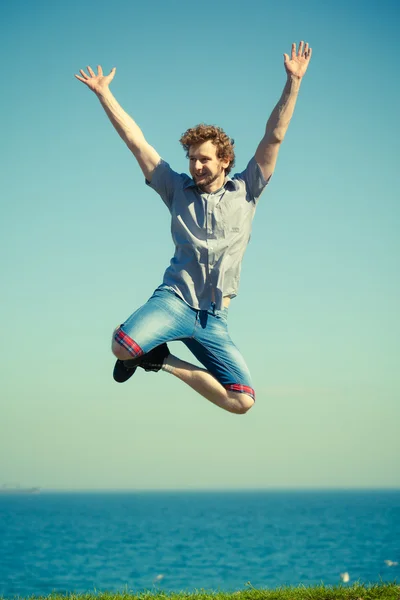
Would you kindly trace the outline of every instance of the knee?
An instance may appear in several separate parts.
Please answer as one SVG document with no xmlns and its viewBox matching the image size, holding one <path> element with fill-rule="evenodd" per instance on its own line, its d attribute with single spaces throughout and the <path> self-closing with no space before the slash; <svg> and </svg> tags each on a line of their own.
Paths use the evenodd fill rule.
<svg viewBox="0 0 400 600">
<path fill-rule="evenodd" d="M 113 332 L 112 336 L 111 345 L 111 349 L 113 354 L 118 358 L 118 353 L 121 348 L 120 344 L 116 341 L 116 333 L 118 329 L 117 327 Z"/>
<path fill-rule="evenodd" d="M 111 348 L 113 353 L 115 357 L 121 360 L 124 360 L 128 358 L 126 355 L 128 354 L 124 348 L 123 348 L 113 339 Z M 131 358 L 130 355 L 129 358 Z"/>
<path fill-rule="evenodd" d="M 238 414 L 244 414 L 248 412 L 252 407 L 254 404 L 254 399 L 250 396 L 249 396 L 242 394 L 242 398 L 240 402 L 239 403 L 239 407 Z"/>
<path fill-rule="evenodd" d="M 254 404 L 254 399 L 250 396 L 246 394 L 240 393 L 242 394 L 235 394 L 235 403 L 234 412 L 237 414 L 244 414 L 248 412 Z"/>
<path fill-rule="evenodd" d="M 121 360 L 127 360 L 132 358 L 132 357 L 128 351 L 117 341 L 116 336 L 117 331 L 118 332 L 119 328 L 116 328 L 113 333 L 112 337 L 111 350 L 115 357 Z"/>
</svg>

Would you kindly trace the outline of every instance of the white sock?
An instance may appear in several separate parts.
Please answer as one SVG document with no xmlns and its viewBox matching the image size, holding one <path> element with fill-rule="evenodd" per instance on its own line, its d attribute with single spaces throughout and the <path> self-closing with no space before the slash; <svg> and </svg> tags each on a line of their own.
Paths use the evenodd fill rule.
<svg viewBox="0 0 400 600">
<path fill-rule="evenodd" d="M 171 364 L 169 364 L 169 360 L 171 355 L 170 355 L 168 356 L 167 356 L 161 368 L 161 370 L 162 370 L 169 373 L 173 373 L 174 371 L 174 366 Z"/>
</svg>

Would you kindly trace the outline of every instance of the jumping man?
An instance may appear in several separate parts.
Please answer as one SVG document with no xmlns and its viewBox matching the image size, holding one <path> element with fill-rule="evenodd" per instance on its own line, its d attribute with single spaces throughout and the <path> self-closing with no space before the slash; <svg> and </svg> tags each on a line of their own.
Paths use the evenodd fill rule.
<svg viewBox="0 0 400 600">
<path fill-rule="evenodd" d="M 255 394 L 247 364 L 229 336 L 227 322 L 229 301 L 237 295 L 242 260 L 249 239 L 257 202 L 274 171 L 278 153 L 293 114 L 301 82 L 310 61 L 312 50 L 307 43 L 300 42 L 298 50 L 292 43 L 291 56 L 283 54 L 287 79 L 282 95 L 267 122 L 265 134 L 244 171 L 229 176 L 235 160 L 233 142 L 221 128 L 202 124 L 187 130 L 180 140 L 188 158 L 190 175 L 175 173 L 146 140 L 140 128 L 122 108 L 111 93 L 109 86 L 115 75 L 115 68 L 105 77 L 100 65 L 96 73 L 89 67 L 75 76 L 95 93 L 114 127 L 135 157 L 144 175 L 147 184 L 157 192 L 171 213 L 171 228 L 175 251 L 162 283 L 154 292 L 150 299 L 113 332 L 112 350 L 117 359 L 112 377 L 118 382 L 125 382 L 140 367 L 147 371 L 163 371 L 173 374 L 214 404 L 232 413 L 245 414 L 254 404 Z M 199 368 L 170 354 L 167 342 L 181 340 L 205 368 Z"/>
</svg>

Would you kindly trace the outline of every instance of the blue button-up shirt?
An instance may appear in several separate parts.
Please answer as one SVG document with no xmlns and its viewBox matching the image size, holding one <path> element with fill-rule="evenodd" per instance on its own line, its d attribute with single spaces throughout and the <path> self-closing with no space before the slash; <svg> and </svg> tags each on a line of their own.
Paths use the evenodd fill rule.
<svg viewBox="0 0 400 600">
<path fill-rule="evenodd" d="M 233 297 L 237 295 L 239 284 L 242 259 L 250 238 L 252 222 L 258 200 L 267 183 L 254 156 L 244 171 L 226 179 L 222 188 L 214 193 L 203 193 L 188 175 L 175 173 L 165 161 L 161 160 L 153 173 L 151 182 L 146 183 L 159 194 L 171 213 L 171 232 L 175 247 L 175 253 L 164 275 L 163 284 L 173 289 L 187 304 L 197 309 L 208 310 L 213 302 L 218 310 L 222 309 L 224 297 Z"/>
</svg>

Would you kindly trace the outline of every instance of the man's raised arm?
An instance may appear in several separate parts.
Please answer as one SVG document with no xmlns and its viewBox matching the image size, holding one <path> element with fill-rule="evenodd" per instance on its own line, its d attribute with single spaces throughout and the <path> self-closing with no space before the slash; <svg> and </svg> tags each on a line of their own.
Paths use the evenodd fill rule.
<svg viewBox="0 0 400 600">
<path fill-rule="evenodd" d="M 97 76 L 89 65 L 87 68 L 88 74 L 83 70 L 80 70 L 81 76 L 75 75 L 76 78 L 85 84 L 96 94 L 112 124 L 120 136 L 134 155 L 146 179 L 150 182 L 154 170 L 160 160 L 160 156 L 156 151 L 146 140 L 140 128 L 134 121 L 122 108 L 114 97 L 109 88 L 109 85 L 114 77 L 116 70 L 114 66 L 109 75 L 105 76 L 103 74 L 102 68 L 99 64 Z"/>
<path fill-rule="evenodd" d="M 256 159 L 266 180 L 270 178 L 274 170 L 280 146 L 284 138 L 293 114 L 302 78 L 306 71 L 311 57 L 312 51 L 308 44 L 300 41 L 298 52 L 296 52 L 296 43 L 292 43 L 291 57 L 284 53 L 284 64 L 287 75 L 287 80 L 281 97 L 267 122 L 265 134 L 258 147 L 255 154 Z"/>
</svg>

